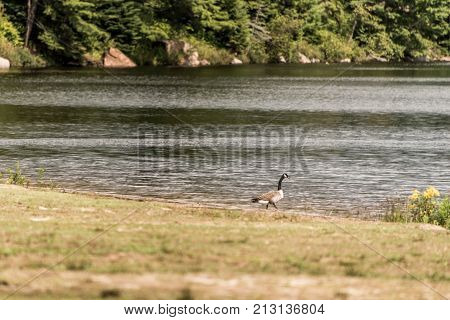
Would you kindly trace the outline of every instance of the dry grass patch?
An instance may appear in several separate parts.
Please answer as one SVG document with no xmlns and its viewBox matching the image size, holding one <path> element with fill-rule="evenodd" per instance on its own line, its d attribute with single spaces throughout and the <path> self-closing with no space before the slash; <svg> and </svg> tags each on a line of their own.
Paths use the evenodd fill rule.
<svg viewBox="0 0 450 320">
<path fill-rule="evenodd" d="M 176 298 L 189 289 L 194 298 L 278 298 L 299 298 L 278 288 L 291 280 L 313 298 L 443 298 L 413 278 L 418 278 L 446 296 L 450 296 L 449 232 L 441 229 L 425 230 L 417 224 L 400 224 L 286 214 L 282 212 L 250 211 L 215 209 L 152 201 L 134 201 L 89 195 L 72 194 L 0 185 L 0 293 L 5 294 L 17 288 L 21 281 L 42 269 L 59 261 L 90 239 L 103 232 L 132 212 L 132 215 L 72 256 L 61 262 L 52 273 L 46 274 L 47 281 L 35 283 L 16 297 L 41 298 L 61 297 L 80 298 Z M 252 283 L 248 290 L 231 290 L 219 295 L 225 283 L 247 284 L 243 279 Z M 153 291 L 147 292 L 148 286 L 140 283 L 140 277 L 156 277 Z M 89 280 L 96 277 L 122 282 L 116 287 Z M 209 285 L 191 283 L 196 276 L 214 279 Z M 299 279 L 306 279 L 318 288 L 306 290 Z M 62 280 L 65 276 L 74 278 L 72 287 Z M 264 296 L 256 284 L 260 282 L 266 287 Z M 39 283 L 45 284 L 45 290 L 39 289 Z M 400 287 L 391 291 L 393 284 Z"/>
</svg>

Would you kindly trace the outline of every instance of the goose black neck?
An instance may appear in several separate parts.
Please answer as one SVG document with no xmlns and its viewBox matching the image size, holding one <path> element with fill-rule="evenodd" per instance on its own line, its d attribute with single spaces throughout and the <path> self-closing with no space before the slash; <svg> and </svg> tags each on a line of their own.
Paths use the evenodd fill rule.
<svg viewBox="0 0 450 320">
<path fill-rule="evenodd" d="M 281 190 L 282 188 L 282 182 L 284 179 L 284 175 L 282 176 L 281 177 L 278 183 L 278 190 Z"/>
</svg>

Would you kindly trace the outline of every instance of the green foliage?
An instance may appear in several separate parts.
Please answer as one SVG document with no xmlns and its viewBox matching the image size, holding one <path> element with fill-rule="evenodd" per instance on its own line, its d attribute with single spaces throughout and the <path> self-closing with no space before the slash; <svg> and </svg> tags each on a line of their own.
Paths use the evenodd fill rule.
<svg viewBox="0 0 450 320">
<path fill-rule="evenodd" d="M 356 56 L 356 47 L 352 40 L 346 40 L 346 39 L 329 31 L 319 31 L 320 44 L 319 47 L 325 60 L 334 62 L 338 62 L 342 59 L 347 58 L 351 58 Z"/>
<path fill-rule="evenodd" d="M 208 60 L 212 64 L 229 64 L 233 57 L 228 50 L 222 48 L 218 48 L 204 41 L 199 41 L 193 37 L 185 39 L 195 47 L 198 52 L 200 57 Z"/>
<path fill-rule="evenodd" d="M 113 39 L 115 44 L 122 50 L 127 53 L 132 53 L 134 47 L 138 45 L 152 26 L 150 25 L 145 25 L 143 18 L 144 13 L 151 16 L 151 11 L 147 12 L 144 11 L 145 8 L 141 2 L 133 1 L 111 0 L 102 0 L 97 1 L 95 10 L 98 12 L 98 25 L 109 34 L 110 38 Z"/>
<path fill-rule="evenodd" d="M 298 41 L 297 43 L 296 41 L 294 48 L 294 52 L 299 52 L 305 55 L 310 58 L 323 59 L 323 56 L 321 51 L 319 47 L 313 45 L 305 41 Z"/>
<path fill-rule="evenodd" d="M 439 225 L 443 226 L 449 229 L 450 229 L 450 198 L 447 196 L 441 200 L 438 207 L 432 214 L 430 218 L 431 221 L 436 224 Z"/>
<path fill-rule="evenodd" d="M 381 31 L 374 34 L 365 35 L 361 35 L 359 39 L 365 44 L 365 50 L 369 55 L 382 56 L 388 59 L 398 59 L 404 56 L 405 47 L 400 45 L 395 44 L 389 36 L 385 31 Z"/>
<path fill-rule="evenodd" d="M 8 184 L 19 185 L 23 186 L 28 184 L 28 180 L 22 173 L 21 167 L 19 162 L 17 162 L 15 168 L 8 168 L 6 171 L 7 179 L 6 183 Z"/>
<path fill-rule="evenodd" d="M 12 66 L 25 66 L 32 67 L 41 66 L 45 63 L 38 57 L 33 55 L 26 49 L 22 48 L 23 43 L 18 29 L 14 25 L 8 18 L 5 13 L 5 10 L 2 3 L 0 1 L 0 56 L 9 60 Z"/>
<path fill-rule="evenodd" d="M 290 62 L 292 59 L 291 55 L 293 47 L 300 36 L 300 21 L 290 18 L 286 16 L 278 16 L 270 22 L 269 26 L 270 33 L 273 39 L 269 42 L 268 51 L 270 60 L 274 61 L 278 61 L 279 56 L 281 55 Z"/>
<path fill-rule="evenodd" d="M 38 168 L 37 173 L 37 178 L 38 178 L 37 182 L 40 184 L 42 183 L 45 175 L 46 170 L 44 169 L 46 168 Z"/>
<path fill-rule="evenodd" d="M 55 61 L 60 63 L 81 62 L 85 54 L 92 54 L 95 56 L 96 52 L 103 52 L 109 41 L 109 35 L 96 24 L 99 18 L 99 14 L 95 12 L 95 5 L 89 1 L 73 0 L 59 0 L 55 1 L 45 0 L 41 0 L 36 17 L 36 26 L 39 31 L 35 39 L 36 45 Z"/>
<path fill-rule="evenodd" d="M 266 50 L 265 43 L 261 41 L 255 39 L 249 43 L 249 45 L 245 53 L 245 55 L 251 63 L 267 63 L 269 60 L 269 55 Z"/>
<path fill-rule="evenodd" d="M 20 36 L 18 31 L 14 26 L 7 18 L 4 13 L 4 9 L 2 3 L 0 3 L 0 41 L 8 42 L 16 46 L 17 46 L 22 44 Z"/>
<path fill-rule="evenodd" d="M 428 187 L 425 191 L 421 192 L 415 190 L 409 198 L 407 202 L 398 202 L 391 205 L 385 217 L 385 220 L 393 222 L 413 222 L 428 223 L 442 226 L 450 229 L 450 199 L 448 196 L 442 197 L 441 196 L 438 190 L 433 187 Z"/>
<path fill-rule="evenodd" d="M 13 67 L 41 67 L 45 66 L 45 61 L 40 57 L 36 55 L 31 54 L 29 50 L 22 47 L 18 47 L 13 45 L 9 42 L 0 38 L 0 56 L 8 59 Z"/>
<path fill-rule="evenodd" d="M 198 49 L 215 61 L 224 61 L 227 56 L 237 54 L 242 60 L 254 63 L 276 62 L 281 55 L 290 62 L 296 62 L 299 51 L 311 58 L 318 58 L 332 62 L 347 58 L 358 59 L 367 55 L 384 57 L 390 60 L 399 60 L 427 56 L 432 58 L 448 54 L 450 45 L 449 24 L 450 7 L 448 1 L 432 0 L 397 0 L 387 1 L 365 0 L 298 0 L 280 1 L 258 0 L 39 0 L 31 40 L 32 51 L 39 52 L 55 63 L 82 63 L 86 57 L 100 57 L 106 48 L 113 46 L 119 48 L 140 64 L 170 63 L 177 62 L 164 52 L 162 41 L 178 39 L 195 39 L 199 45 Z M 26 1 L 16 0 L 0 1 L 0 39 L 17 47 L 21 46 L 26 28 Z"/>
</svg>

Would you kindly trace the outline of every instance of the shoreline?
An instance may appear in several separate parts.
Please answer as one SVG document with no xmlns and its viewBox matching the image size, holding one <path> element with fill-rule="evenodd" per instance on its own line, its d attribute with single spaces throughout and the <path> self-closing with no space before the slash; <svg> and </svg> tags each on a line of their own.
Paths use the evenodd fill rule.
<svg viewBox="0 0 450 320">
<path fill-rule="evenodd" d="M 155 68 L 172 69 L 174 68 L 182 70 L 197 69 L 204 69 L 220 67 L 228 67 L 237 68 L 247 66 L 289 66 L 298 67 L 302 66 L 306 67 L 311 66 L 352 66 L 357 65 L 362 66 L 366 65 L 377 66 L 396 66 L 400 65 L 411 66 L 431 66 L 435 65 L 444 66 L 450 66 L 450 61 L 444 60 L 418 61 L 409 61 L 406 60 L 402 61 L 388 61 L 384 62 L 376 61 L 362 61 L 340 62 L 299 63 L 254 63 L 232 64 L 219 64 L 191 67 L 193 66 L 173 65 L 169 64 L 151 65 L 140 65 L 132 67 L 110 67 L 90 65 L 56 65 L 34 66 L 12 66 L 6 69 L 0 69 L 0 72 L 5 73 L 16 70 L 32 71 L 54 69 L 64 69 L 109 70 L 129 70 L 145 68 Z"/>
<path fill-rule="evenodd" d="M 380 207 L 380 204 L 372 208 L 364 207 L 349 209 L 337 209 L 321 208 L 323 209 L 309 207 L 306 209 L 287 209 L 281 208 L 277 210 L 270 208 L 267 211 L 264 206 L 258 205 L 252 205 L 252 207 L 245 207 L 231 206 L 224 203 L 215 205 L 211 205 L 204 201 L 191 201 L 188 199 L 178 199 L 150 196 L 133 195 L 108 192 L 99 192 L 91 190 L 84 190 L 61 187 L 54 187 L 34 185 L 29 185 L 24 188 L 40 191 L 50 191 L 71 194 L 94 197 L 115 199 L 131 201 L 146 202 L 154 202 L 164 204 L 171 204 L 203 209 L 230 210 L 238 210 L 244 212 L 263 212 L 270 213 L 275 212 L 292 215 L 323 218 L 352 219 L 363 221 L 379 221 L 383 222 L 383 214 L 379 208 L 378 212 L 374 209 Z M 0 186 L 11 186 L 4 183 L 0 183 Z M 367 210 L 366 214 L 360 213 Z M 247 204 L 252 204 L 249 200 Z"/>
<path fill-rule="evenodd" d="M 235 206 L 227 208 L 224 203 L 216 206 L 206 204 L 199 201 L 196 202 L 182 199 L 178 200 L 169 198 L 162 198 L 150 196 L 130 195 L 114 193 L 99 192 L 88 190 L 83 190 L 60 187 L 51 188 L 53 187 L 33 185 L 29 185 L 26 187 L 0 183 L 0 187 L 15 187 L 28 189 L 38 191 L 56 192 L 98 198 L 124 200 L 129 201 L 144 202 L 184 206 L 201 209 L 222 210 L 236 210 L 250 213 L 255 212 L 278 213 L 310 217 L 324 218 L 351 219 L 366 221 L 380 221 L 380 219 L 370 219 L 370 215 L 359 218 L 349 212 L 348 215 L 340 214 L 335 215 L 308 211 L 302 211 L 295 209 L 265 210 L 263 206 L 251 208 L 240 208 Z M 364 219 L 365 217 L 369 219 Z"/>
</svg>

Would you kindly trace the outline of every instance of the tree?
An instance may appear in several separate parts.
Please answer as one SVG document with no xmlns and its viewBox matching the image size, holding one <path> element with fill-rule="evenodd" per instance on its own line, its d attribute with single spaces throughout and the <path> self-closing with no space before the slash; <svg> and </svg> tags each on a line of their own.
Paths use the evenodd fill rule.
<svg viewBox="0 0 450 320">
<path fill-rule="evenodd" d="M 103 53 L 109 39 L 109 35 L 95 24 L 99 16 L 95 9 L 95 4 L 89 1 L 79 0 L 41 0 L 42 4 L 38 9 L 39 19 L 36 18 L 36 25 L 39 30 L 37 36 L 34 40 L 41 51 L 43 51 L 56 62 L 61 63 L 77 63 L 81 62 L 86 53 L 97 57 Z"/>
<path fill-rule="evenodd" d="M 26 31 L 25 35 L 24 46 L 29 49 L 29 41 L 35 19 L 37 7 L 39 2 L 39 0 L 27 0 L 27 16 Z"/>
</svg>

